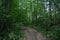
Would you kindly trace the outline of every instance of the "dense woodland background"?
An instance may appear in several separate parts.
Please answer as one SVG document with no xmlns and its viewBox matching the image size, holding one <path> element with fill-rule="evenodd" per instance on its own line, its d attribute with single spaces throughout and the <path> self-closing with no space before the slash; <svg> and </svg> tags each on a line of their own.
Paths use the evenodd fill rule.
<svg viewBox="0 0 60 40">
<path fill-rule="evenodd" d="M 23 32 L 23 27 L 25 26 L 30 27 L 38 31 L 39 32 L 45 33 L 43 34 L 47 36 L 46 37 L 50 39 L 51 40 L 60 40 L 60 0 L 0 0 L 0 40 L 20 40 L 21 36 L 22 38 Z"/>
</svg>

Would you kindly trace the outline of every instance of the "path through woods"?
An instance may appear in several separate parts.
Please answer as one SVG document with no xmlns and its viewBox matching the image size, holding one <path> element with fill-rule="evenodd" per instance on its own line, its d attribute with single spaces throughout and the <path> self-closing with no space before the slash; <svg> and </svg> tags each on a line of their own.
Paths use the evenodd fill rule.
<svg viewBox="0 0 60 40">
<path fill-rule="evenodd" d="M 35 30 L 31 28 L 25 27 L 24 30 L 24 35 L 22 39 L 23 40 L 46 40 L 46 37 L 41 34 L 43 33 L 38 32 Z"/>
</svg>

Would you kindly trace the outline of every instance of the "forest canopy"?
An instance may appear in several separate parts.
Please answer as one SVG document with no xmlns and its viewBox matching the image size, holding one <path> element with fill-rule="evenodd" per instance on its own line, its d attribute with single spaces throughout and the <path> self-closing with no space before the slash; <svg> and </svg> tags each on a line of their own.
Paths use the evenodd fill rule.
<svg viewBox="0 0 60 40">
<path fill-rule="evenodd" d="M 59 40 L 60 38 L 60 0 L 0 0 L 0 40 L 20 40 L 20 37 L 22 37 L 23 31 L 23 27 L 26 26 L 33 28 L 40 32 L 41 31 L 43 31 L 44 34 L 48 36 L 46 37 L 49 38 L 51 40 Z"/>
</svg>

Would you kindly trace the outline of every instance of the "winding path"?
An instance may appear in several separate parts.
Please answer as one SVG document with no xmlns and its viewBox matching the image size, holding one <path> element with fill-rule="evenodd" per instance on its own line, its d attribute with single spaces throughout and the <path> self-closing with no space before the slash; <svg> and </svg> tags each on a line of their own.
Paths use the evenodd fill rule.
<svg viewBox="0 0 60 40">
<path fill-rule="evenodd" d="M 22 39 L 23 40 L 46 40 L 46 37 L 41 34 L 43 33 L 38 32 L 35 30 L 31 28 L 25 27 L 24 30 L 24 35 Z"/>
</svg>

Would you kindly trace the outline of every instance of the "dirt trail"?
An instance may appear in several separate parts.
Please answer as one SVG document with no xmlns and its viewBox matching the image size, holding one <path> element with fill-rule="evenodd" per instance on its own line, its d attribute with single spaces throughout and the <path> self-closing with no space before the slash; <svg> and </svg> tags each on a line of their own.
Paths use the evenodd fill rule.
<svg viewBox="0 0 60 40">
<path fill-rule="evenodd" d="M 24 35 L 22 40 L 46 40 L 46 37 L 42 35 L 42 34 L 31 28 L 25 27 L 24 30 Z"/>
</svg>

